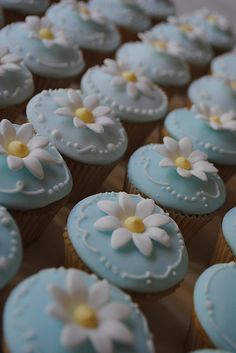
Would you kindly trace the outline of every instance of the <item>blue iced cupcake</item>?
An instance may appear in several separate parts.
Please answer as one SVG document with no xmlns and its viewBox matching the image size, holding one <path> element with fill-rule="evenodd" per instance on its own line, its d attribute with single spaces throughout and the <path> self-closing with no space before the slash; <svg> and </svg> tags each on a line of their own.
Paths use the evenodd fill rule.
<svg viewBox="0 0 236 353">
<path fill-rule="evenodd" d="M 67 230 L 64 234 L 66 257 L 66 266 L 73 267 L 96 273 L 100 278 L 104 278 L 111 283 L 128 291 L 139 302 L 149 299 L 159 299 L 174 291 L 184 279 L 188 269 L 188 257 L 182 236 L 176 223 L 160 208 L 150 199 L 145 199 L 139 195 L 130 195 L 123 192 L 113 193 L 103 193 L 91 196 L 79 202 L 70 213 L 67 224 Z"/>
<path fill-rule="evenodd" d="M 229 81 L 231 82 L 231 86 L 236 88 L 236 52 L 229 52 L 231 53 L 224 54 L 217 57 L 212 60 L 211 65 L 211 71 L 212 75 L 216 76 Z"/>
<path fill-rule="evenodd" d="M 153 20 L 153 24 L 160 22 L 167 19 L 167 17 L 175 15 L 175 11 L 176 12 L 174 3 L 170 0 L 137 0 L 138 4 L 142 10 L 143 9 L 149 16 L 151 16 Z"/>
<path fill-rule="evenodd" d="M 214 348 L 231 352 L 235 352 L 236 342 L 236 328 L 235 324 L 236 316 L 236 262 L 232 262 L 227 264 L 218 264 L 210 267 L 201 274 L 196 283 L 194 290 L 194 299 L 192 319 L 187 343 L 188 349 L 191 350 L 202 348 Z"/>
<path fill-rule="evenodd" d="M 66 202 L 66 196 L 70 193 L 72 186 L 72 182 L 70 173 L 64 161 L 59 153 L 53 145 L 48 143 L 48 139 L 34 134 L 32 124 L 14 125 L 8 120 L 4 119 L 0 123 L 0 204 L 8 208 L 17 222 L 21 231 L 24 243 L 28 243 L 40 236 L 46 227 L 55 215 Z"/>
<path fill-rule="evenodd" d="M 17 286 L 7 300 L 4 310 L 3 328 L 4 334 L 4 351 L 11 353 L 24 353 L 29 347 L 44 353 L 48 353 L 50 346 L 51 352 L 64 353 L 76 352 L 77 353 L 154 353 L 153 340 L 148 328 L 146 320 L 136 305 L 131 300 L 129 296 L 104 280 L 100 281 L 96 277 L 74 269 L 48 269 L 40 272 L 26 279 Z M 14 327 L 14 335 L 11 334 Z"/>
<path fill-rule="evenodd" d="M 73 0 L 66 1 L 62 1 L 57 4 L 52 5 L 47 12 L 47 16 L 58 29 L 62 29 L 72 40 L 77 45 L 82 48 L 84 54 L 87 67 L 89 67 L 101 62 L 116 50 L 120 43 L 120 34 L 116 28 L 109 20 L 105 18 L 100 11 L 91 8 L 85 2 Z"/>
</svg>

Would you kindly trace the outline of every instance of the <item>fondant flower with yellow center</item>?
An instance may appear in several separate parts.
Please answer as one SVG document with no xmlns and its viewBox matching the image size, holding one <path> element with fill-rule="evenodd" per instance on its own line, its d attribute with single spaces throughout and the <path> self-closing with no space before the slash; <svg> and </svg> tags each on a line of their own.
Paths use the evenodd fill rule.
<svg viewBox="0 0 236 353">
<path fill-rule="evenodd" d="M 0 47 L 0 76 L 2 76 L 8 71 L 19 71 L 20 69 L 19 62 L 20 64 L 21 60 L 17 55 L 10 53 L 7 47 Z"/>
<path fill-rule="evenodd" d="M 157 152 L 162 155 L 166 157 L 160 161 L 159 165 L 162 167 L 167 167 L 175 168 L 178 174 L 182 177 L 189 177 L 194 176 L 202 180 L 202 181 L 206 181 L 208 178 L 207 173 L 217 173 L 218 171 L 213 164 L 207 161 L 208 156 L 204 153 L 197 150 L 193 150 L 191 139 L 187 137 L 182 138 L 179 142 L 174 139 L 170 137 L 164 137 L 163 142 L 165 144 L 158 144 L 156 147 Z"/>
<path fill-rule="evenodd" d="M 167 215 L 154 213 L 155 207 L 154 201 L 150 199 L 144 199 L 137 204 L 132 199 L 128 194 L 124 192 L 119 193 L 118 203 L 106 200 L 100 201 L 98 203 L 98 208 L 109 215 L 105 216 L 97 220 L 94 226 L 99 231 L 112 231 L 111 242 L 112 249 L 119 249 L 128 244 L 131 240 L 141 253 L 145 256 L 150 256 L 153 248 L 152 240 L 156 241 L 167 247 L 171 247 L 171 240 L 167 232 L 160 227 L 170 222 L 170 219 Z"/>
<path fill-rule="evenodd" d="M 136 98 L 138 94 L 140 94 L 151 97 L 156 87 L 143 73 L 142 69 L 132 69 L 130 65 L 126 63 L 119 60 L 115 61 L 110 59 L 105 59 L 103 67 L 102 66 L 103 71 L 112 76 L 113 76 L 112 81 L 111 80 L 112 85 L 117 86 L 125 87 L 128 95 L 132 98 Z"/>
<path fill-rule="evenodd" d="M 42 41 L 43 44 L 47 47 L 51 47 L 55 45 L 63 46 L 68 48 L 69 44 L 68 40 L 65 36 L 63 31 L 54 28 L 53 25 L 49 19 L 45 17 L 39 18 L 41 17 L 33 16 L 27 16 L 25 20 L 25 23 L 26 27 L 29 31 L 29 37 L 32 38 L 36 38 Z"/>
<path fill-rule="evenodd" d="M 200 119 L 204 121 L 210 125 L 214 130 L 228 130 L 234 132 L 236 131 L 236 113 L 233 111 L 223 112 L 220 108 L 216 107 L 210 107 L 204 104 L 204 103 L 200 103 L 196 105 L 193 105 L 192 109 L 196 114 L 196 118 Z"/>
<path fill-rule="evenodd" d="M 73 0 L 72 3 L 73 1 L 76 5 L 78 9 L 80 15 L 82 19 L 86 21 L 90 20 L 98 23 L 103 24 L 105 20 L 103 15 L 101 11 L 97 9 L 91 8 L 84 2 L 78 2 Z"/>
<path fill-rule="evenodd" d="M 180 45 L 174 41 L 164 37 L 163 35 L 156 34 L 150 31 L 147 31 L 143 33 L 139 33 L 139 37 L 143 42 L 148 44 L 150 45 L 158 52 L 164 53 L 172 55 L 178 55 L 182 53 L 182 50 Z"/>
<path fill-rule="evenodd" d="M 174 25 L 183 33 L 189 38 L 192 39 L 202 38 L 204 36 L 203 31 L 200 27 L 195 24 L 194 25 L 189 22 L 188 18 L 184 16 L 180 17 L 176 17 L 172 16 L 168 18 L 168 22 Z"/>
<path fill-rule="evenodd" d="M 228 31 L 230 28 L 230 24 L 228 20 L 223 16 L 216 12 L 205 8 L 204 8 L 195 12 L 194 14 L 200 18 L 205 20 L 207 21 L 212 25 L 217 27 L 223 31 Z"/>
<path fill-rule="evenodd" d="M 44 179 L 44 172 L 43 168 L 42 163 L 53 164 L 57 163 L 53 156 L 44 149 L 48 144 L 48 139 L 44 137 L 34 135 L 33 128 L 31 124 L 27 123 L 22 125 L 17 130 L 14 126 L 9 120 L 3 119 L 0 124 L 0 155 L 5 155 L 9 169 L 16 171 L 20 170 L 24 167 L 34 176 L 39 179 Z"/>
<path fill-rule="evenodd" d="M 110 296 L 110 286 L 105 280 L 96 282 L 88 288 L 83 281 L 81 277 L 80 271 L 73 269 L 68 269 L 65 282 L 65 289 L 56 285 L 50 285 L 49 290 L 55 301 L 52 305 L 47 308 L 49 315 L 64 323 L 61 335 L 61 344 L 68 349 L 75 349 L 88 341 L 92 344 L 94 353 L 113 353 L 113 341 L 117 342 L 124 345 L 129 345 L 133 344 L 134 340 L 133 334 L 130 330 L 122 321 L 127 319 L 131 313 L 130 308 L 124 303 L 116 301 L 111 301 Z"/>
<path fill-rule="evenodd" d="M 54 100 L 60 107 L 54 112 L 57 114 L 65 117 L 69 117 L 73 118 L 73 122 L 75 127 L 79 128 L 83 128 L 87 127 L 88 129 L 92 130 L 97 133 L 104 133 L 104 126 L 111 125 L 115 123 L 110 116 L 111 114 L 111 109 L 106 106 L 100 106 L 97 97 L 92 95 L 90 96 L 86 96 L 83 100 L 78 91 L 72 89 L 68 89 L 67 97 L 55 97 Z"/>
</svg>

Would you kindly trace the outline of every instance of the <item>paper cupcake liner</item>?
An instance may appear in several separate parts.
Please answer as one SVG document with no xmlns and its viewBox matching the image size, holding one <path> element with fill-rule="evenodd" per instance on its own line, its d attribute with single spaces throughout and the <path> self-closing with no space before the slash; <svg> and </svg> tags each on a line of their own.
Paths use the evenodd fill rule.
<svg viewBox="0 0 236 353">
<path fill-rule="evenodd" d="M 40 76 L 35 74 L 33 74 L 33 77 L 35 85 L 35 94 L 39 93 L 43 90 L 53 89 L 64 88 L 68 88 L 70 85 L 75 79 L 75 77 L 65 78 L 60 78 L 56 79 L 47 77 Z"/>
<path fill-rule="evenodd" d="M 27 104 L 27 101 L 20 104 L 5 108 L 1 109 L 0 110 L 0 120 L 5 119 L 7 119 L 11 121 L 11 122 L 15 122 L 20 114 L 24 112 Z"/>
<path fill-rule="evenodd" d="M 219 214 L 220 211 L 216 211 L 206 215 L 195 215 L 183 214 L 181 213 L 168 208 L 163 207 L 162 205 L 156 202 L 157 205 L 161 207 L 164 211 L 168 213 L 172 219 L 176 222 L 182 234 L 185 241 L 186 242 L 187 242 L 204 226 L 208 223 Z M 127 193 L 134 194 L 139 194 L 145 198 L 149 197 L 142 193 L 136 188 L 131 184 L 126 175 L 126 180 L 124 185 L 124 189 Z"/>
<path fill-rule="evenodd" d="M 236 174 L 236 166 L 231 166 L 218 164 L 214 164 L 217 169 L 219 170 L 219 174 L 221 178 L 222 178 L 225 183 L 232 177 Z"/>
<path fill-rule="evenodd" d="M 72 191 L 70 195 L 70 200 L 76 202 L 86 197 L 87 196 L 98 192 L 102 185 L 105 180 L 119 162 L 120 161 L 107 165 L 89 165 L 78 162 L 68 158 L 64 156 L 64 158 L 73 178 L 73 187 Z"/>
<path fill-rule="evenodd" d="M 215 348 L 215 347 L 212 343 L 202 327 L 196 315 L 194 309 L 192 312 L 191 322 L 186 342 L 186 352 L 194 351 L 199 349 L 210 348 Z"/>
<path fill-rule="evenodd" d="M 106 58 L 110 58 L 114 59 L 115 53 L 116 52 L 101 52 L 93 50 L 82 49 L 83 54 L 86 67 L 86 70 L 96 65 L 101 65 Z"/>
<path fill-rule="evenodd" d="M 228 263 L 234 261 L 236 262 L 236 258 L 231 250 L 228 245 L 223 234 L 222 229 L 220 229 L 218 233 L 217 241 L 216 242 L 215 247 L 210 263 L 210 265 L 213 265 L 219 263 Z"/>
<path fill-rule="evenodd" d="M 6 25 L 7 25 L 13 22 L 24 21 L 27 15 L 22 13 L 21 12 L 8 9 L 3 9 L 4 23 Z"/>
</svg>

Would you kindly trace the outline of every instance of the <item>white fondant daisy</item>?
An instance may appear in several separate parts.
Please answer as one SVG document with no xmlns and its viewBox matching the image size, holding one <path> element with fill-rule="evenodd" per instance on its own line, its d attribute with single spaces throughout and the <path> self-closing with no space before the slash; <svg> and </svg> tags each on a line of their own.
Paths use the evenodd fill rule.
<svg viewBox="0 0 236 353">
<path fill-rule="evenodd" d="M 42 41 L 43 44 L 47 47 L 51 47 L 55 45 L 63 46 L 68 48 L 69 44 L 70 44 L 63 31 L 54 28 L 53 25 L 49 19 L 45 17 L 39 18 L 41 17 L 33 16 L 27 16 L 25 20 L 26 27 L 29 31 L 29 37 L 32 38 L 36 38 Z"/>
<path fill-rule="evenodd" d="M 48 139 L 44 137 L 34 135 L 33 129 L 32 125 L 28 123 L 24 124 L 17 130 L 12 123 L 5 119 L 0 122 L 0 155 L 5 155 L 9 169 L 16 171 L 21 169 L 24 167 L 34 176 L 39 179 L 44 179 L 44 173 L 43 168 L 41 163 L 55 164 L 57 162 L 52 155 L 47 152 L 44 148 L 48 145 Z"/>
<path fill-rule="evenodd" d="M 156 241 L 167 247 L 171 247 L 171 240 L 167 232 L 160 227 L 170 222 L 170 219 L 167 215 L 154 213 L 155 205 L 154 201 L 150 199 L 144 199 L 137 204 L 132 199 L 126 192 L 119 192 L 118 203 L 106 200 L 97 202 L 98 208 L 109 215 L 101 218 L 96 221 L 94 227 L 100 231 L 112 231 L 111 242 L 112 249 L 119 249 L 128 244 L 131 240 L 141 253 L 145 256 L 150 256 L 153 248 L 152 240 Z"/>
<path fill-rule="evenodd" d="M 58 320 L 62 321 L 64 325 L 60 338 L 62 345 L 68 349 L 75 349 L 84 344 L 87 340 L 91 342 L 93 348 L 96 353 L 113 353 L 113 341 L 127 345 L 133 344 L 134 340 L 133 334 L 130 330 L 122 321 L 126 319 L 130 316 L 131 312 L 130 308 L 124 303 L 110 300 L 110 286 L 105 280 L 98 281 L 88 288 L 83 281 L 79 271 L 74 269 L 68 269 L 65 282 L 65 289 L 55 285 L 50 285 L 49 290 L 55 301 L 56 302 L 47 308 L 49 314 Z"/>
<path fill-rule="evenodd" d="M 180 45 L 174 41 L 164 37 L 162 34 L 158 35 L 150 31 L 147 31 L 143 33 L 139 33 L 139 38 L 144 42 L 152 46 L 156 51 L 172 55 L 177 55 L 177 56 L 182 53 L 182 49 Z"/>
<path fill-rule="evenodd" d="M 228 31 L 230 28 L 230 24 L 228 20 L 225 17 L 214 11 L 205 8 L 203 9 L 198 10 L 193 13 L 200 18 L 206 20 L 212 25 L 217 27 L 223 31 Z"/>
<path fill-rule="evenodd" d="M 90 20 L 96 22 L 100 24 L 103 24 L 105 20 L 103 15 L 101 11 L 98 9 L 92 8 L 88 6 L 89 5 L 84 2 L 79 2 L 72 0 L 72 2 L 77 8 L 82 19 L 86 21 Z"/>
<path fill-rule="evenodd" d="M 195 25 L 189 23 L 187 16 L 176 17 L 172 16 L 168 18 L 168 22 L 175 25 L 181 32 L 185 34 L 188 38 L 193 39 L 202 38 L 204 35 L 203 31 L 199 26 Z"/>
<path fill-rule="evenodd" d="M 79 128 L 83 128 L 87 127 L 97 133 L 104 133 L 104 126 L 111 125 L 115 123 L 110 116 L 112 112 L 110 108 L 106 106 L 100 106 L 97 97 L 92 95 L 91 96 L 87 96 L 82 100 L 79 92 L 73 89 L 68 89 L 67 97 L 55 97 L 54 100 L 60 107 L 55 112 L 56 114 L 61 115 L 67 117 L 73 118 L 73 122 L 75 127 Z"/>
<path fill-rule="evenodd" d="M 151 97 L 156 87 L 143 73 L 142 69 L 137 69 L 133 70 L 130 65 L 126 63 L 119 60 L 115 61 L 110 59 L 105 59 L 102 67 L 103 71 L 112 76 L 113 76 L 112 81 L 111 80 L 112 85 L 125 88 L 128 96 L 132 98 L 136 98 L 138 94 L 140 94 Z"/>
<path fill-rule="evenodd" d="M 8 48 L 6 47 L 0 47 L 0 76 L 2 76 L 8 71 L 19 71 L 20 69 L 19 62 L 20 64 L 21 60 L 17 55 L 10 53 Z"/>
<path fill-rule="evenodd" d="M 233 111 L 223 112 L 220 108 L 216 107 L 210 107 L 203 103 L 198 103 L 200 104 L 194 105 L 193 104 L 192 109 L 196 114 L 196 118 L 200 119 L 206 122 L 215 130 L 228 130 L 234 132 L 236 131 L 236 113 Z"/>
<path fill-rule="evenodd" d="M 217 173 L 218 171 L 213 164 L 207 161 L 208 156 L 203 152 L 197 150 L 193 150 L 191 139 L 187 137 L 185 137 L 178 141 L 170 137 L 164 137 L 163 142 L 165 144 L 158 144 L 156 147 L 157 152 L 162 155 L 166 157 L 160 161 L 159 165 L 162 167 L 167 167 L 176 168 L 177 173 L 182 177 L 189 177 L 194 176 L 202 180 L 202 181 L 206 181 L 208 178 L 207 173 Z"/>
</svg>

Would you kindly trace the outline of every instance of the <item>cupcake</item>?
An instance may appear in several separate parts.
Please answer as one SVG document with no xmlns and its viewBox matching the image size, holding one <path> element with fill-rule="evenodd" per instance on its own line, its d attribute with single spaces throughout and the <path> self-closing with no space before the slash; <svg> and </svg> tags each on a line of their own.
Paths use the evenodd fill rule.
<svg viewBox="0 0 236 353">
<path fill-rule="evenodd" d="M 0 206 L 0 311 L 5 298 L 8 291 L 9 284 L 18 271 L 21 264 L 22 258 L 22 249 L 21 240 L 18 228 L 15 222 L 11 216 L 7 211 L 5 207 Z"/>
<path fill-rule="evenodd" d="M 35 352 L 48 353 L 50 348 L 51 352 L 64 353 L 74 352 L 81 353 L 154 353 L 153 341 L 146 320 L 137 307 L 125 293 L 109 284 L 104 280 L 98 281 L 95 275 L 90 276 L 78 270 L 62 268 L 58 269 L 47 269 L 32 276 L 25 280 L 16 287 L 9 297 L 5 306 L 3 323 L 4 339 L 4 352 L 13 353 L 19 353 L 19 346 L 21 352 L 27 351 L 30 346 Z M 14 335 L 11 334 L 14 326 Z"/>
<path fill-rule="evenodd" d="M 162 23 L 153 27 L 151 31 L 154 35 L 162 37 L 167 38 L 167 40 L 175 42 L 178 47 L 180 57 L 187 61 L 190 66 L 192 77 L 195 78 L 207 73 L 209 69 L 209 65 L 213 55 L 211 47 L 201 38 L 202 34 L 201 29 L 196 26 L 191 25 L 191 23 L 184 17 L 171 17 L 168 19 L 169 23 Z"/>
<path fill-rule="evenodd" d="M 72 186 L 72 180 L 68 168 L 60 155 L 53 145 L 48 143 L 48 139 L 41 136 L 34 136 L 32 124 L 14 125 L 8 120 L 4 119 L 0 123 L 0 204 L 8 208 L 17 222 L 21 232 L 24 244 L 28 244 L 41 235 L 45 228 L 64 204 L 66 200 L 66 196 L 70 193 Z"/>
<path fill-rule="evenodd" d="M 203 103 L 199 103 L 198 105 L 193 105 L 191 109 L 178 109 L 171 112 L 165 120 L 165 128 L 168 134 L 178 140 L 188 135 L 192 139 L 194 148 L 198 149 L 207 154 L 209 161 L 213 162 L 218 169 L 222 178 L 226 181 L 235 174 L 236 170 L 236 112 L 232 111 L 224 112 L 219 108 L 215 106 L 209 107 Z"/>
<path fill-rule="evenodd" d="M 154 34 L 151 32 L 146 32 L 139 35 L 142 41 L 127 43 L 121 46 L 116 55 L 117 59 L 127 63 L 136 69 L 142 69 L 146 76 L 164 89 L 169 98 L 172 98 L 178 91 L 178 94 L 186 94 L 187 86 L 190 81 L 190 72 L 187 64 L 179 55 L 180 49 L 176 42 L 172 40 L 169 40 L 165 37 Z"/>
<path fill-rule="evenodd" d="M 214 11 L 205 8 L 193 12 L 193 13 L 187 16 L 188 19 L 191 24 L 200 28 L 202 32 L 202 36 L 203 40 L 209 44 L 213 48 L 215 55 L 218 55 L 231 49 L 232 49 L 235 44 L 235 36 L 231 25 L 227 19 L 222 15 Z"/>
<path fill-rule="evenodd" d="M 52 88 L 67 87 L 82 71 L 84 67 L 84 62 L 81 52 L 65 37 L 64 32 L 55 29 L 49 19 L 45 18 L 40 18 L 36 16 L 27 16 L 25 22 L 20 22 L 9 25 L 0 31 L 0 44 L 8 46 L 11 52 L 17 55 L 23 59 L 25 64 L 33 74 L 36 89 L 39 93 L 42 89 Z"/>
<path fill-rule="evenodd" d="M 73 190 L 70 196 L 76 201 L 92 193 L 97 192 L 106 178 L 125 153 L 127 146 L 127 137 L 124 129 L 109 107 L 100 103 L 98 99 L 95 95 L 84 95 L 80 90 L 66 89 L 44 91 L 32 98 L 27 107 L 27 117 L 33 125 L 35 130 L 40 134 L 47 137 L 63 155 L 72 174 L 74 183 Z"/>
<path fill-rule="evenodd" d="M 22 64 L 22 60 L 17 55 L 10 53 L 7 47 L 0 46 L 0 119 L 5 118 L 14 121 L 21 112 L 24 111 L 27 101 L 32 95 L 34 90 L 34 86 L 33 79 L 31 74 L 26 67 Z"/>
<path fill-rule="evenodd" d="M 4 13 L 5 23 L 8 24 L 12 22 L 21 21 L 23 21 L 27 14 L 28 15 L 42 15 L 46 10 L 49 5 L 49 1 L 47 0 L 0 0 L 0 7 L 2 7 L 4 11 Z"/>
<path fill-rule="evenodd" d="M 111 283 L 125 290 L 139 303 L 151 299 L 159 299 L 173 292 L 184 278 L 188 269 L 188 257 L 182 236 L 176 223 L 160 208 L 150 199 L 145 199 L 139 195 L 129 195 L 124 192 L 103 193 L 91 196 L 79 202 L 70 213 L 67 224 L 67 230 L 64 234 L 66 261 L 66 267 L 73 267 L 97 274 L 100 278 L 104 278 Z"/>
<path fill-rule="evenodd" d="M 225 201 L 225 187 L 223 182 L 217 173 L 217 169 L 212 164 L 207 161 L 207 155 L 197 150 L 193 150 L 192 141 L 186 136 L 178 142 L 171 137 L 164 137 L 164 144 L 152 144 L 144 146 L 134 152 L 129 161 L 127 170 L 126 191 L 130 193 L 139 193 L 154 200 L 159 206 L 164 208 L 176 222 L 180 228 L 186 241 L 193 236 L 198 230 L 215 217 L 218 211 Z"/>
<path fill-rule="evenodd" d="M 187 342 L 188 350 L 202 348 L 216 348 L 233 352 L 235 351 L 236 343 L 236 327 L 235 323 L 236 315 L 236 263 L 233 262 L 228 264 L 218 264 L 210 267 L 198 278 L 194 291 L 194 299 L 192 319 Z"/>
<path fill-rule="evenodd" d="M 236 87 L 235 82 L 227 79 L 221 79 L 223 78 L 208 75 L 198 79 L 191 83 L 188 90 L 188 95 L 191 103 L 196 104 L 203 103 L 209 108 L 216 106 L 220 108 L 224 111 L 229 111 L 231 110 L 236 111 Z"/>
<path fill-rule="evenodd" d="M 213 76 L 219 77 L 228 81 L 231 83 L 232 89 L 234 86 L 236 90 L 236 52 L 229 52 L 231 53 L 224 54 L 217 57 L 212 60 L 211 65 L 211 72 Z"/>
<path fill-rule="evenodd" d="M 90 8 L 98 10 L 111 22 L 115 24 L 118 28 L 121 34 L 123 43 L 129 41 L 137 39 L 138 32 L 144 31 L 148 29 L 151 25 L 151 21 L 148 15 L 145 14 L 137 5 L 133 0 L 90 0 L 89 4 Z"/>
<path fill-rule="evenodd" d="M 234 207 L 226 213 L 223 219 L 221 229 L 220 227 L 217 240 L 211 261 L 211 264 L 220 263 L 227 263 L 232 261 L 236 262 L 236 207 Z"/>
<path fill-rule="evenodd" d="M 138 4 L 148 15 L 152 17 L 153 23 L 154 24 L 158 23 L 167 19 L 167 17 L 175 15 L 175 7 L 172 1 L 170 0 L 137 0 Z"/>
<path fill-rule="evenodd" d="M 77 45 L 82 48 L 87 67 L 89 67 L 102 62 L 107 57 L 111 56 L 120 44 L 120 35 L 116 27 L 105 18 L 103 17 L 101 12 L 91 8 L 85 2 L 73 0 L 62 1 L 57 4 L 52 5 L 47 12 L 47 16 L 58 29 L 62 29 L 73 41 Z"/>
<path fill-rule="evenodd" d="M 98 95 L 102 103 L 111 107 L 115 113 L 121 120 L 127 132 L 129 144 L 127 154 L 129 154 L 144 142 L 151 132 L 160 125 L 168 109 L 168 100 L 165 93 L 144 75 L 141 69 L 135 69 L 130 65 L 120 61 L 114 61 L 110 59 L 106 59 L 103 66 L 96 66 L 87 71 L 82 78 L 81 86 L 85 93 Z"/>
</svg>

